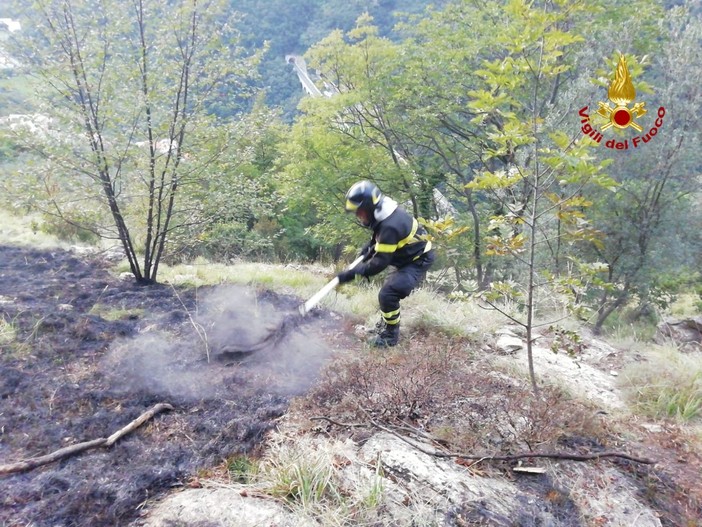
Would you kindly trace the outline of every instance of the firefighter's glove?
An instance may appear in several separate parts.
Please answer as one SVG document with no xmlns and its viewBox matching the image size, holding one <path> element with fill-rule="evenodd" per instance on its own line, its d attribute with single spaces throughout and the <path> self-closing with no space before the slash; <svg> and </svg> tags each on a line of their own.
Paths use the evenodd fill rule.
<svg viewBox="0 0 702 527">
<path fill-rule="evenodd" d="M 341 272 L 337 275 L 338 280 L 339 278 L 339 283 L 342 284 L 349 282 L 353 280 L 356 274 L 356 273 L 353 269 L 349 269 Z"/>
<path fill-rule="evenodd" d="M 365 244 L 362 249 L 359 256 L 362 256 L 363 258 L 362 262 L 365 262 L 369 260 L 374 256 L 375 252 L 375 245 L 372 240 Z"/>
</svg>

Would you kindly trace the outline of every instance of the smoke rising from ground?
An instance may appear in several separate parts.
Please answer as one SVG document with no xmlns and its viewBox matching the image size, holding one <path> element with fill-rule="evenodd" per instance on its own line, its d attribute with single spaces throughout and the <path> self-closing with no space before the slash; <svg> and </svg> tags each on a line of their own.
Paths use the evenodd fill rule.
<svg viewBox="0 0 702 527">
<path fill-rule="evenodd" d="M 285 315 L 296 310 L 298 301 L 268 293 L 263 299 L 251 289 L 235 286 L 220 286 L 200 291 L 191 308 L 180 313 L 170 313 L 165 320 L 145 320 L 136 337 L 114 342 L 104 362 L 105 369 L 116 390 L 141 391 L 178 400 L 189 401 L 225 397 L 232 390 L 246 390 L 258 394 L 265 392 L 277 395 L 296 395 L 309 388 L 329 354 L 322 340 L 314 334 L 314 328 L 309 326 L 291 332 L 274 348 L 261 350 L 236 361 L 221 361 L 217 353 L 226 345 L 245 348 L 258 342 L 277 328 Z"/>
</svg>

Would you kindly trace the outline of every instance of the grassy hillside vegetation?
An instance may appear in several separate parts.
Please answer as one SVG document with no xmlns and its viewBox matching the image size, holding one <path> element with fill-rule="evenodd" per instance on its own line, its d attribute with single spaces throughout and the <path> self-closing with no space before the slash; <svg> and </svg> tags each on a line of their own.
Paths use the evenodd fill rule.
<svg viewBox="0 0 702 527">
<path fill-rule="evenodd" d="M 13 415 L 18 426 L 65 426 L 56 441 L 78 438 L 79 412 L 91 433 L 101 434 L 113 411 L 126 420 L 126 398 L 178 399 L 173 418 L 143 429 L 144 440 L 118 445 L 122 456 L 151 443 L 180 452 L 168 475 L 133 472 L 129 492 L 119 485 L 85 500 L 112 526 L 114 510 L 131 510 L 155 488 L 214 486 L 234 488 L 240 497 L 271 498 L 298 519 L 325 525 L 394 525 L 393 506 L 409 517 L 428 504 L 425 489 L 397 493 L 402 474 L 380 459 L 359 454 L 373 435 L 422 439 L 467 476 L 521 488 L 520 500 L 564 524 L 698 526 L 702 515 L 702 350 L 662 338 L 657 327 L 667 317 L 699 317 L 702 312 L 702 167 L 698 150 L 702 135 L 702 18 L 698 1 L 645 0 L 443 0 L 434 2 L 389 0 L 217 0 L 198 2 L 95 3 L 89 0 L 45 4 L 11 0 L 13 12 L 25 29 L 0 42 L 22 68 L 0 70 L 0 245 L 19 276 L 29 257 L 15 246 L 37 249 L 32 292 L 3 274 L 8 294 L 0 290 L 0 402 L 36 396 Z M 381 352 L 365 343 L 379 319 L 377 294 L 385 275 L 347 283 L 329 294 L 288 344 L 244 360 L 215 357 L 218 337 L 227 341 L 268 329 L 262 313 L 283 319 L 351 262 L 371 234 L 344 212 L 344 193 L 361 178 L 371 180 L 426 227 L 438 257 L 424 284 L 402 302 L 401 342 Z M 597 453 L 621 451 L 644 458 L 590 461 L 578 469 L 569 461 L 543 461 L 544 474 L 515 475 L 514 468 L 535 465 L 534 459 L 495 461 L 490 456 L 550 452 Z M 16 479 L 7 507 L 52 506 L 63 478 L 43 472 L 39 479 Z M 195 320 L 207 294 L 224 296 L 225 331 Z M 491 518 L 479 499 L 453 506 L 442 521 L 483 523 Z M 284 55 L 303 55 L 322 96 L 306 96 Z M 10 433 L 18 459 L 50 447 L 51 434 L 41 434 L 31 449 Z M 635 127 L 620 128 L 605 116 L 624 98 Z M 120 352 L 127 358 L 117 388 L 104 384 Z M 81 508 L 80 496 L 67 483 L 72 507 Z M 521 523 L 534 509 L 501 522 Z M 98 472 L 86 456 L 85 473 Z M 354 480 L 345 469 L 361 465 Z M 33 116 L 11 122 L 10 113 Z"/>
<path fill-rule="evenodd" d="M 520 367 L 524 351 L 508 352 L 496 346 L 497 337 L 505 325 L 504 316 L 473 299 L 451 300 L 435 288 L 438 273 L 431 273 L 426 284 L 403 302 L 403 340 L 397 348 L 380 353 L 364 345 L 365 330 L 377 322 L 377 281 L 347 284 L 324 300 L 322 308 L 336 313 L 324 329 L 306 328 L 305 338 L 328 342 L 336 351 L 310 392 L 299 395 L 266 444 L 249 453 L 232 456 L 199 471 L 190 485 L 233 489 L 239 495 L 271 496 L 298 518 L 330 525 L 355 525 L 374 518 L 390 526 L 398 521 L 384 515 L 394 499 L 388 468 L 379 460 L 369 464 L 356 449 L 373 431 L 420 432 L 448 451 L 471 455 L 549 451 L 623 450 L 656 458 L 660 462 L 654 470 L 628 465 L 629 477 L 651 493 L 650 506 L 673 525 L 695 518 L 698 495 L 686 472 L 677 471 L 668 461 L 686 455 L 692 471 L 696 453 L 702 454 L 700 354 L 683 354 L 673 347 L 656 346 L 647 341 L 614 342 L 615 348 L 604 348 L 604 355 L 614 362 L 602 364 L 592 359 L 602 353 L 586 329 L 574 319 L 561 321 L 580 346 L 568 348 L 566 336 L 542 327 L 538 345 L 547 347 L 559 338 L 560 345 L 537 362 L 540 393 L 534 396 L 526 370 Z M 301 303 L 334 276 L 334 266 L 243 262 L 222 264 L 200 260 L 164 268 L 161 279 L 195 302 L 194 313 L 201 291 L 232 284 L 295 296 Z M 568 463 L 561 461 L 556 464 L 540 463 L 559 481 L 558 492 L 588 515 L 594 496 L 572 477 Z M 15 360 L 30 357 L 34 340 L 21 333 L 17 320 L 5 318 L 0 323 L 0 342 Z M 149 308 L 116 308 L 99 299 L 89 311 L 91 318 L 118 323 L 148 317 Z M 612 401 L 617 401 L 617 386 L 625 396 L 612 408 L 588 397 L 590 377 L 593 365 L 599 365 L 601 378 L 611 379 Z M 508 466 L 482 461 L 467 471 L 479 471 L 480 478 L 515 478 Z M 30 222 L 15 222 L 13 240 L 24 243 L 33 236 Z M 425 494 L 417 490 L 406 500 L 406 515 L 416 514 Z M 347 467 L 365 466 L 356 478 L 348 479 Z M 563 369 L 552 369 L 549 356 L 560 359 Z M 608 461 L 593 464 L 596 475 L 604 471 Z M 114 275 L 129 269 L 123 264 L 111 268 Z M 662 431 L 648 436 L 643 424 Z M 509 314 L 518 306 L 501 305 Z M 323 416 L 340 425 L 317 420 Z M 611 486 L 609 497 L 621 491 Z M 555 314 L 544 310 L 541 315 L 550 318 Z M 620 374 L 615 378 L 610 373 L 612 367 Z M 523 336 L 513 325 L 510 330 Z"/>
</svg>

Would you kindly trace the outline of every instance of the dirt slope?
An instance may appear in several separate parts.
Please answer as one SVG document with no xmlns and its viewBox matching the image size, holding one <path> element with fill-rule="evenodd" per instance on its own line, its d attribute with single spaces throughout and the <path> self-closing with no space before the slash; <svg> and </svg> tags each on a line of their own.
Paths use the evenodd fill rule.
<svg viewBox="0 0 702 527">
<path fill-rule="evenodd" d="M 691 526 L 702 513 L 698 451 L 689 448 L 679 427 L 667 422 L 650 432 L 639 423 L 592 416 L 591 408 L 550 391 L 535 405 L 527 386 L 494 368 L 495 351 L 425 330 L 406 332 L 401 348 L 383 355 L 360 349 L 350 321 L 340 324 L 331 313 L 317 313 L 276 350 L 252 355 L 239 362 L 214 360 L 215 352 L 225 344 L 254 342 L 300 302 L 297 298 L 227 286 L 176 291 L 167 285 L 144 287 L 110 276 L 104 263 L 63 251 L 0 247 L 0 464 L 49 453 L 61 447 L 111 434 L 158 402 L 169 402 L 176 410 L 162 414 L 109 449 L 94 450 L 29 472 L 0 478 L 0 526 L 134 526 L 150 504 L 240 452 L 256 453 L 265 435 L 287 411 L 295 395 L 297 419 L 326 414 L 351 423 L 368 419 L 365 410 L 383 423 L 409 423 L 451 442 L 451 449 L 466 452 L 507 452 L 548 446 L 569 451 L 625 450 L 660 461 L 654 468 L 618 462 L 618 474 L 665 526 Z M 585 492 L 578 468 L 570 483 L 565 469 L 555 468 L 552 474 L 535 477 L 528 492 L 538 497 L 538 507 L 553 509 L 557 518 L 591 517 L 594 526 L 613 525 L 605 514 L 592 510 L 576 511 L 570 502 Z M 465 518 L 479 517 L 474 525 L 495 525 L 471 508 L 447 518 L 445 525 L 465 525 Z M 551 476 L 563 479 L 564 501 L 554 509 Z M 343 429 L 313 425 L 307 433 L 345 437 Z M 512 479 L 510 464 L 485 467 L 491 476 Z M 213 360 L 207 361 L 206 348 L 194 329 L 193 321 L 206 331 Z M 586 467 L 596 475 L 585 481 L 608 479 L 601 466 Z M 368 440 L 365 429 L 359 429 L 358 445 Z M 337 350 L 349 350 L 337 361 L 330 360 Z"/>
<path fill-rule="evenodd" d="M 101 261 L 83 259 L 63 250 L 44 251 L 0 246 L 0 415 L 0 464 L 42 455 L 71 444 L 106 436 L 124 426 L 156 402 L 171 402 L 177 410 L 160 416 L 109 449 L 98 449 L 25 473 L 1 478 L 0 525 L 69 526 L 124 526 L 139 514 L 139 504 L 167 490 L 186 483 L 200 468 L 219 463 L 229 455 L 255 449 L 263 435 L 286 410 L 290 397 L 308 388 L 328 352 L 323 348 L 308 345 L 297 335 L 276 356 L 257 355 L 241 363 L 207 362 L 205 347 L 195 335 L 188 312 L 211 331 L 211 346 L 254 339 L 265 331 L 260 321 L 275 323 L 278 316 L 296 305 L 297 300 L 266 293 L 251 307 L 251 291 L 230 288 L 206 289 L 176 292 L 168 286 L 143 287 L 111 277 Z"/>
</svg>

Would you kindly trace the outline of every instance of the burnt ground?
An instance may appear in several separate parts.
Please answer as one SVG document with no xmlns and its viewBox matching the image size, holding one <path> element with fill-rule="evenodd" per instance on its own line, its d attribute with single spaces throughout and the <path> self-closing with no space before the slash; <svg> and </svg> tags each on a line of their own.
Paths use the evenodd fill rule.
<svg viewBox="0 0 702 527">
<path fill-rule="evenodd" d="M 265 433 L 287 409 L 290 398 L 308 389 L 330 352 L 315 334 L 331 324 L 330 314 L 312 313 L 304 327 L 290 335 L 278 348 L 253 354 L 240 361 L 216 361 L 215 352 L 225 344 L 253 343 L 298 305 L 299 298 L 226 287 L 175 290 L 168 285 L 138 286 L 131 280 L 122 281 L 108 273 L 106 263 L 60 250 L 49 251 L 0 246 L 0 323 L 5 335 L 0 340 L 0 465 L 46 454 L 65 446 L 112 434 L 158 402 L 172 403 L 176 410 L 158 416 L 111 447 L 95 449 L 27 472 L 1 477 L 0 516 L 1 526 L 125 526 L 138 516 L 141 504 L 176 486 L 187 484 L 200 470 L 222 462 L 230 456 L 254 451 Z M 207 335 L 207 347 L 196 331 L 196 323 L 201 335 Z"/>
<path fill-rule="evenodd" d="M 145 505 L 177 487 L 197 484 L 198 476 L 240 454 L 257 455 L 266 434 L 287 410 L 292 399 L 309 401 L 311 386 L 314 413 L 337 415 L 342 409 L 338 396 L 358 390 L 358 381 L 377 382 L 384 412 L 396 407 L 403 412 L 407 397 L 439 402 L 419 412 L 429 425 L 440 415 L 457 415 L 455 429 L 465 428 L 465 412 L 454 409 L 476 382 L 459 379 L 465 344 L 420 330 L 407 339 L 399 355 L 351 358 L 351 369 L 331 373 L 333 389 L 324 396 L 325 384 L 316 380 L 336 350 L 358 349 L 349 320 L 340 322 L 329 312 L 312 312 L 303 327 L 287 336 L 277 348 L 261 351 L 239 360 L 216 360 L 216 352 L 224 347 L 256 342 L 298 306 L 300 298 L 228 286 L 174 289 L 166 285 L 143 287 L 110 275 L 107 263 L 60 250 L 49 251 L 0 246 L 0 465 L 46 454 L 59 448 L 112 434 L 158 402 L 172 403 L 174 411 L 159 415 L 109 448 L 94 449 L 24 473 L 0 477 L 0 527 L 30 527 L 107 526 L 136 524 Z M 627 448 L 660 462 L 654 467 L 617 463 L 636 485 L 641 499 L 659 513 L 664 527 L 697 525 L 693 519 L 702 516 L 702 491 L 699 486 L 700 457 L 672 423 L 662 433 L 640 434 L 638 440 L 623 441 L 619 428 L 599 433 L 574 430 L 567 436 L 587 439 L 588 450 Z M 537 500 L 528 507 L 551 507 L 563 525 L 578 525 L 581 514 L 566 497 L 568 493 L 540 475 L 523 490 Z M 557 437 L 568 425 L 574 406 L 549 405 L 542 415 L 523 415 L 535 421 L 535 434 Z M 477 413 L 474 435 L 469 429 L 461 449 L 470 452 L 495 447 L 483 444 L 490 417 L 490 407 Z M 478 524 L 494 524 L 474 504 L 456 509 L 456 517 L 471 518 Z M 508 387 L 484 383 L 476 387 L 479 396 L 504 398 Z M 444 357 L 455 352 L 456 367 Z M 558 447 L 579 449 L 559 441 Z M 468 401 L 475 412 L 477 397 Z"/>
</svg>

